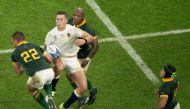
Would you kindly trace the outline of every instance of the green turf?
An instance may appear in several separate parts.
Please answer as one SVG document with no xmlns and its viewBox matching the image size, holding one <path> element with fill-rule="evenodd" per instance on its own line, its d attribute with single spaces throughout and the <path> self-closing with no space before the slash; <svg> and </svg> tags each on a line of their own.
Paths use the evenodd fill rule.
<svg viewBox="0 0 190 109">
<path fill-rule="evenodd" d="M 123 34 L 124 35 L 128 35 L 144 33 L 151 32 L 167 31 L 168 30 L 175 29 L 190 28 L 190 22 L 189 18 L 190 14 L 189 8 L 190 2 L 189 0 L 118 0 L 114 0 L 110 2 L 109 0 L 95 0 L 105 13 L 109 16 L 111 20 L 118 28 Z"/>
<path fill-rule="evenodd" d="M 101 43 L 99 52 L 92 62 L 88 74 L 87 72 L 88 77 L 98 89 L 97 101 L 93 105 L 84 107 L 86 109 L 147 109 L 154 106 L 156 102 L 157 98 L 153 93 L 156 87 L 147 78 L 125 51 L 121 47 L 117 42 L 109 42 L 105 43 Z M 113 36 L 84 1 L 85 0 L 59 0 L 55 1 L 51 0 L 34 0 L 30 1 L 26 0 L 13 0 L 9 1 L 5 0 L 0 0 L 0 36 L 1 34 L 0 43 L 0 50 L 4 49 L 8 49 L 12 47 L 10 39 L 10 35 L 16 30 L 24 31 L 27 37 L 28 41 L 42 45 L 44 43 L 44 39 L 47 32 L 55 26 L 55 13 L 59 10 L 63 10 L 67 11 L 70 18 L 75 8 L 81 6 L 86 10 L 87 18 L 91 25 L 96 31 L 99 38 L 109 37 Z M 138 0 L 119 0 L 115 1 L 101 0 L 96 0 L 102 9 L 124 35 L 128 35 L 151 32 L 164 31 L 172 29 L 178 29 L 189 28 L 190 21 L 189 20 L 190 13 L 188 8 L 190 3 L 188 0 L 167 0 L 163 1 L 155 0 L 146 0 L 142 1 Z M 178 71 L 177 72 L 180 79 L 180 83 L 179 100 L 182 108 L 187 109 L 190 107 L 188 102 L 189 96 L 189 67 L 189 62 L 190 56 L 189 47 L 189 33 L 188 33 L 164 37 L 164 36 L 153 38 L 147 38 L 129 41 L 137 52 L 158 77 L 161 66 L 165 63 L 172 63 L 176 65 Z M 11 66 L 10 53 L 8 54 L 0 54 L 0 78 L 1 76 L 0 85 L 0 109 L 42 109 L 33 99 L 26 90 L 25 86 L 27 79 L 27 75 L 17 76 L 14 72 Z M 62 76 L 58 85 L 56 98 L 55 98 L 57 105 L 66 100 L 70 96 L 72 89 L 65 77 L 63 72 Z M 76 107 L 76 104 L 72 108 Z"/>
<path fill-rule="evenodd" d="M 11 34 L 15 31 L 23 31 L 26 35 L 28 40 L 29 40 L 38 44 L 43 44 L 44 42 L 45 37 L 48 31 L 50 31 L 55 25 L 55 16 L 57 11 L 61 10 L 65 10 L 68 14 L 69 18 L 72 17 L 75 8 L 79 7 L 83 7 L 86 11 L 87 16 L 86 14 L 87 21 L 89 21 L 92 27 L 96 30 L 97 36 L 102 37 L 109 37 L 113 36 L 108 30 L 96 16 L 93 12 L 93 11 L 88 9 L 90 8 L 84 3 L 81 4 L 82 0 L 78 0 L 78 2 L 74 1 L 66 0 L 57 0 L 56 2 L 52 0 L 45 1 L 45 0 L 42 1 L 36 0 L 29 1 L 25 0 L 15 0 L 9 1 L 5 0 L 1 0 L 0 3 L 0 22 L 1 20 L 0 29 L 1 38 L 0 43 L 0 49 L 10 48 L 11 46 L 9 39 L 10 39 Z M 101 28 L 101 32 L 100 30 L 99 28 Z M 7 42 L 5 43 L 2 42 Z"/>
<path fill-rule="evenodd" d="M 141 108 L 147 108 L 151 106 L 150 102 L 143 99 L 155 100 L 151 97 L 153 96 L 153 91 L 155 87 L 152 85 L 150 81 L 146 79 L 146 78 L 140 69 L 136 66 L 134 62 L 126 53 L 120 46 L 118 43 L 106 43 L 104 44 L 100 44 L 101 48 L 98 55 L 93 60 L 88 73 L 87 72 L 88 77 L 92 82 L 98 89 L 98 93 L 97 100 L 95 104 L 90 106 L 86 106 L 86 109 L 106 109 L 113 108 L 117 109 L 126 108 L 134 109 Z M 4 69 L 1 72 L 1 82 L 0 80 L 1 87 L 0 108 L 7 109 L 12 108 L 19 109 L 25 106 L 27 109 L 31 109 L 35 108 L 36 109 L 40 108 L 36 102 L 30 96 L 26 90 L 25 85 L 27 79 L 26 75 L 24 76 L 17 76 L 11 68 L 11 63 L 10 58 L 9 60 L 10 55 L 1 55 L 1 61 L 5 64 L 0 66 L 0 69 Z M 57 104 L 59 104 L 67 99 L 70 94 L 72 90 L 62 73 L 61 81 L 58 84 L 56 100 Z M 149 87 L 145 86 L 149 83 Z"/>
<path fill-rule="evenodd" d="M 164 36 L 153 38 L 146 38 L 137 40 L 133 40 L 129 41 L 133 46 L 136 50 L 138 54 L 140 54 L 143 59 L 159 78 L 159 72 L 163 65 L 169 63 L 170 63 L 176 66 L 177 70 L 177 74 L 180 81 L 179 94 L 179 99 L 181 106 L 181 108 L 188 109 L 190 105 L 189 104 L 187 99 L 190 97 L 188 93 L 189 93 L 190 88 L 188 86 L 190 80 L 188 77 L 190 69 L 189 71 L 190 60 L 189 62 L 190 56 L 190 52 L 189 48 L 190 48 L 189 42 L 190 40 L 190 36 L 189 38 L 190 33 L 186 33 L 184 34 L 168 36 Z"/>
</svg>

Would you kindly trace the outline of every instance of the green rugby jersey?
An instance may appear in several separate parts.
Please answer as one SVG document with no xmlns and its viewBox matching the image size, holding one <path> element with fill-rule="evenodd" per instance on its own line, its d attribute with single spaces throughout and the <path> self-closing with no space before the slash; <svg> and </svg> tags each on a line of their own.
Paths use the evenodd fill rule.
<svg viewBox="0 0 190 109">
<path fill-rule="evenodd" d="M 83 59 L 87 57 L 89 54 L 91 50 L 91 45 L 89 44 L 85 44 L 79 47 L 81 48 L 78 53 L 78 57 L 79 59 Z M 91 28 L 91 26 L 87 23 L 85 19 L 84 18 L 83 22 L 80 23 L 82 24 L 76 25 L 75 26 L 77 27 L 84 31 L 85 31 L 91 35 L 94 36 L 96 36 L 96 34 L 93 28 Z M 68 24 L 73 25 L 74 25 L 73 21 L 73 18 L 71 18 L 70 20 L 69 18 Z"/>
<path fill-rule="evenodd" d="M 21 41 L 13 52 L 12 51 L 11 58 L 13 62 L 18 62 L 18 64 L 22 66 L 24 69 L 24 70 L 27 74 L 27 75 L 31 77 L 32 76 L 38 71 L 50 68 L 50 66 L 46 61 L 43 56 L 44 50 L 40 47 L 31 43 L 28 43 L 24 41 L 22 43 Z"/>
<path fill-rule="evenodd" d="M 159 89 L 159 93 L 160 97 L 163 96 L 168 96 L 168 100 L 166 105 L 164 109 L 172 109 L 176 106 L 178 102 L 176 98 L 177 97 L 176 93 L 177 95 L 177 89 L 179 82 L 176 78 L 169 78 L 167 79 L 163 79 L 163 81 Z"/>
</svg>

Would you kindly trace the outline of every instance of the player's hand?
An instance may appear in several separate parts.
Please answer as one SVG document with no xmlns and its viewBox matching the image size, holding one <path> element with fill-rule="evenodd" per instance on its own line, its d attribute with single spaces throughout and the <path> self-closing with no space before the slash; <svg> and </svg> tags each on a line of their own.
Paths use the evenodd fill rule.
<svg viewBox="0 0 190 109">
<path fill-rule="evenodd" d="M 76 45 L 79 46 L 83 45 L 87 42 L 83 39 L 77 39 L 75 42 Z"/>
</svg>

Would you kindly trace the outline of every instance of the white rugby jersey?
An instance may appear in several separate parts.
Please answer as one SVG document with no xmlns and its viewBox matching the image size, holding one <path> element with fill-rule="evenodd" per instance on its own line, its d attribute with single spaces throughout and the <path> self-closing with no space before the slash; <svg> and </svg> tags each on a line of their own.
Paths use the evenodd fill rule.
<svg viewBox="0 0 190 109">
<path fill-rule="evenodd" d="M 53 28 L 50 32 L 49 31 L 45 39 L 45 45 L 51 44 L 55 44 L 60 50 L 61 54 L 62 57 L 66 57 L 73 56 L 77 55 L 78 50 L 79 52 L 80 47 L 79 47 L 75 44 L 75 40 L 79 38 L 77 37 L 81 37 L 84 32 L 84 31 L 76 27 L 72 26 L 68 24 L 67 23 L 65 30 L 61 31 L 58 31 L 57 27 Z"/>
</svg>

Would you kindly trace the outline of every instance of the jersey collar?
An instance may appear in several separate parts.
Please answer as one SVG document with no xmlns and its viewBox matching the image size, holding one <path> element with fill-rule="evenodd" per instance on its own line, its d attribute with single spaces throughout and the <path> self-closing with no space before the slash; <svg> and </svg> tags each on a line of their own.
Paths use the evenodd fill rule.
<svg viewBox="0 0 190 109">
<path fill-rule="evenodd" d="M 78 25 L 76 25 L 76 27 L 80 27 L 86 23 L 86 19 L 85 19 Z"/>
<path fill-rule="evenodd" d="M 24 44 L 29 43 L 25 41 L 22 41 L 20 42 L 16 45 L 17 47 Z"/>
<path fill-rule="evenodd" d="M 174 78 L 162 78 L 162 81 L 165 82 L 169 82 L 174 80 Z"/>
</svg>

